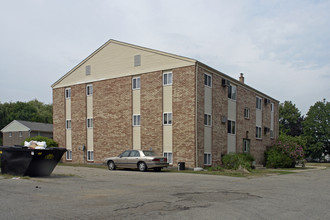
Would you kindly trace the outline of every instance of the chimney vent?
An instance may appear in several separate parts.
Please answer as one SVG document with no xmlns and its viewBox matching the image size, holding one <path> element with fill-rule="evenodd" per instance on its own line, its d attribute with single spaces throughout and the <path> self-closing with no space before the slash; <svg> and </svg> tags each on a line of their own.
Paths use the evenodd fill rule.
<svg viewBox="0 0 330 220">
<path fill-rule="evenodd" d="M 240 73 L 239 81 L 244 84 L 244 78 L 243 73 Z"/>
</svg>

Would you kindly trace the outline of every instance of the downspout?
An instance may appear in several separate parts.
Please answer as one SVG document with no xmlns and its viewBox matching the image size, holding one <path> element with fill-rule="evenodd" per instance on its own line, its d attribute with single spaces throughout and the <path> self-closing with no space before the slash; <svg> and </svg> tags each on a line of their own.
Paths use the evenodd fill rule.
<svg viewBox="0 0 330 220">
<path fill-rule="evenodd" d="M 196 166 L 194 167 L 198 167 L 198 135 L 198 89 L 198 61 L 196 61 L 195 70 L 195 136 L 196 154 Z"/>
</svg>

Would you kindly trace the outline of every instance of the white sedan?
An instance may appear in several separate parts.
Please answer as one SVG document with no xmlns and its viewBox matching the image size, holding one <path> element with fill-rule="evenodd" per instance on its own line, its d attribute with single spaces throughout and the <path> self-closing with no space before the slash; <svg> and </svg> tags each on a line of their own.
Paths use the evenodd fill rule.
<svg viewBox="0 0 330 220">
<path fill-rule="evenodd" d="M 114 170 L 117 168 L 136 168 L 140 170 L 141 171 L 145 171 L 148 169 L 154 169 L 154 171 L 161 171 L 162 167 L 166 167 L 170 164 L 167 163 L 167 158 L 161 156 L 157 156 L 153 151 L 143 150 L 126 150 L 117 157 L 113 157 L 107 158 L 106 157 L 105 162 L 110 170 Z"/>
</svg>

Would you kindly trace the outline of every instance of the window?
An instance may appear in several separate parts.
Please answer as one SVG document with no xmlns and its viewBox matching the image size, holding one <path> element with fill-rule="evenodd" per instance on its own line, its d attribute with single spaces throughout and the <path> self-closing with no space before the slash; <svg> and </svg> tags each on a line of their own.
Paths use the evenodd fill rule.
<svg viewBox="0 0 330 220">
<path fill-rule="evenodd" d="M 129 150 L 128 150 L 124 152 L 118 157 L 129 157 L 129 155 L 131 151 Z"/>
<path fill-rule="evenodd" d="M 66 120 L 66 129 L 71 129 L 71 120 Z"/>
<path fill-rule="evenodd" d="M 88 118 L 87 121 L 87 128 L 93 128 L 93 118 Z"/>
<path fill-rule="evenodd" d="M 134 67 L 141 66 L 141 55 L 135 55 L 134 58 Z"/>
<path fill-rule="evenodd" d="M 257 125 L 256 130 L 256 137 L 257 139 L 261 139 L 261 133 L 262 135 L 261 129 L 262 131 L 261 127 L 258 127 Z"/>
<path fill-rule="evenodd" d="M 87 160 L 89 161 L 93 161 L 94 159 L 94 155 L 93 151 L 87 151 Z"/>
<path fill-rule="evenodd" d="M 205 86 L 212 87 L 212 76 L 208 74 L 204 74 L 204 82 Z"/>
<path fill-rule="evenodd" d="M 140 120 L 140 115 L 133 115 L 133 126 L 140 126 L 141 125 Z"/>
<path fill-rule="evenodd" d="M 167 161 L 169 164 L 173 164 L 173 161 L 172 152 L 164 152 L 163 155 L 166 159 L 167 157 Z"/>
<path fill-rule="evenodd" d="M 262 99 L 258 97 L 256 97 L 256 108 L 261 110 L 261 105 L 262 107 L 261 102 L 262 104 Z"/>
<path fill-rule="evenodd" d="M 67 99 L 71 98 L 71 88 L 66 88 L 65 91 L 65 98 Z"/>
<path fill-rule="evenodd" d="M 165 72 L 167 73 L 163 73 L 163 85 L 172 85 L 172 72 Z"/>
<path fill-rule="evenodd" d="M 228 88 L 228 98 L 234 100 L 236 100 L 236 94 L 237 94 L 236 90 L 236 86 L 232 85 L 229 85 Z"/>
<path fill-rule="evenodd" d="M 66 160 L 72 160 L 72 151 L 71 150 L 67 150 L 66 155 Z"/>
<path fill-rule="evenodd" d="M 19 137 L 22 137 L 22 131 L 19 131 Z"/>
<path fill-rule="evenodd" d="M 228 133 L 231 134 L 235 134 L 235 121 L 228 120 Z"/>
<path fill-rule="evenodd" d="M 134 150 L 132 152 L 131 150 L 129 157 L 140 157 L 140 153 L 138 151 Z"/>
<path fill-rule="evenodd" d="M 244 117 L 245 119 L 249 119 L 250 118 L 249 115 L 250 117 L 250 112 L 249 108 L 245 108 L 244 111 Z"/>
<path fill-rule="evenodd" d="M 140 89 L 140 77 L 134 77 L 132 80 L 132 89 L 135 90 L 136 89 Z"/>
<path fill-rule="evenodd" d="M 211 153 L 204 153 L 204 165 L 211 165 Z"/>
<path fill-rule="evenodd" d="M 172 113 L 164 113 L 163 116 L 163 124 L 166 125 L 172 125 Z"/>
<path fill-rule="evenodd" d="M 86 76 L 89 75 L 91 75 L 91 66 L 89 65 L 88 64 L 85 68 L 85 72 Z"/>
<path fill-rule="evenodd" d="M 274 103 L 271 103 L 271 112 L 274 112 Z"/>
<path fill-rule="evenodd" d="M 204 114 L 204 125 L 207 126 L 212 126 L 212 118 L 210 114 Z"/>
<path fill-rule="evenodd" d="M 12 132 L 9 132 L 9 137 L 12 137 Z"/>
<path fill-rule="evenodd" d="M 272 138 L 274 138 L 274 131 L 272 130 L 270 130 L 270 138 L 274 139 Z"/>
<path fill-rule="evenodd" d="M 250 153 L 250 140 L 248 139 L 243 139 L 243 152 L 246 153 Z"/>
<path fill-rule="evenodd" d="M 87 85 L 86 89 L 86 93 L 88 97 L 89 96 L 93 94 L 93 85 Z"/>
</svg>

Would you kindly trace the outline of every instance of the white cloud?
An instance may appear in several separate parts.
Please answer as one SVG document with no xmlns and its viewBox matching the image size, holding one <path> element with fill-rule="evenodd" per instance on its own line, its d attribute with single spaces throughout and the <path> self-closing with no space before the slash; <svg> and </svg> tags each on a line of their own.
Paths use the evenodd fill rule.
<svg viewBox="0 0 330 220">
<path fill-rule="evenodd" d="M 48 103 L 52 102 L 50 85 L 90 54 L 110 38 L 197 59 L 202 62 L 237 79 L 241 71 L 245 73 L 246 83 L 281 101 L 292 100 L 305 115 L 310 105 L 326 97 L 329 101 L 330 67 L 330 53 L 328 49 L 330 45 L 330 14 L 330 2 L 301 0 L 283 1 L 260 1 L 256 0 L 246 1 L 191 0 L 177 1 L 172 0 L 162 1 L 145 0 L 141 1 L 123 1 L 119 0 L 107 1 L 52 1 L 33 0 L 29 1 L 6 1 L 0 9 L 0 24 L 2 31 L 0 38 L 0 77 L 0 101 L 26 101 L 35 98 Z"/>
</svg>

